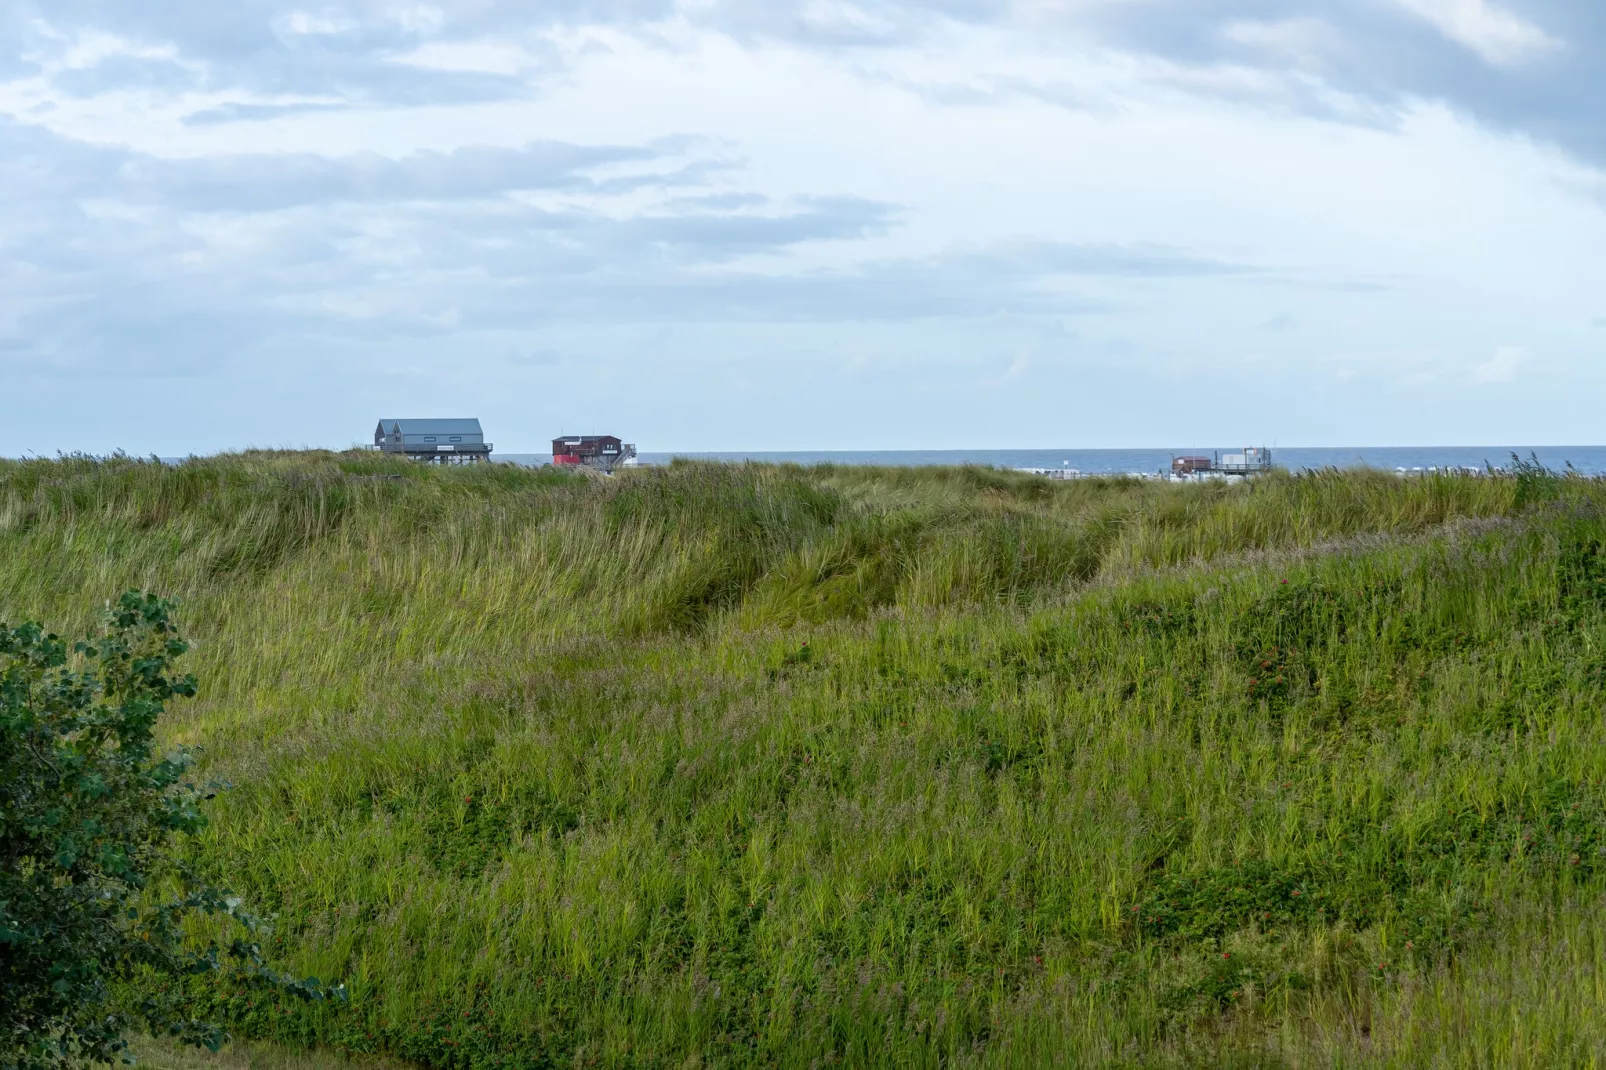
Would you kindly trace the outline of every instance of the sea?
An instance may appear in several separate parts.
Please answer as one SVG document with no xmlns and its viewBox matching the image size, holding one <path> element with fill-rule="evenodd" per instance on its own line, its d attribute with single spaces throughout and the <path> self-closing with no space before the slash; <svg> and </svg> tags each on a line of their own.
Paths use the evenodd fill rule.
<svg viewBox="0 0 1606 1070">
<path fill-rule="evenodd" d="M 1242 447 L 1194 447 L 1118 449 L 1031 449 L 804 451 L 644 452 L 638 458 L 641 464 L 662 465 L 681 458 L 735 462 L 749 461 L 811 465 L 947 466 L 968 464 L 1015 469 L 1069 469 L 1084 474 L 1149 474 L 1169 472 L 1173 456 L 1203 456 L 1242 451 Z M 1429 446 L 1425 447 L 1291 447 L 1270 449 L 1274 465 L 1291 471 L 1362 467 L 1405 472 L 1450 468 L 1510 468 L 1514 455 L 1561 472 L 1570 467 L 1585 475 L 1606 475 L 1606 446 Z M 550 463 L 550 455 L 526 454 L 496 454 L 496 460 L 529 465 Z"/>
</svg>

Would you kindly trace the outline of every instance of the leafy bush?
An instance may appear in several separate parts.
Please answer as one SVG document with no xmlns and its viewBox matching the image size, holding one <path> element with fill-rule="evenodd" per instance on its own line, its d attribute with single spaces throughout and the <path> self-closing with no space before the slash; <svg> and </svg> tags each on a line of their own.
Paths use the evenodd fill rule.
<svg viewBox="0 0 1606 1070">
<path fill-rule="evenodd" d="M 200 880 L 169 852 L 173 838 L 193 834 L 207 822 L 199 806 L 212 792 L 185 780 L 192 758 L 184 749 L 159 757 L 153 729 L 168 700 L 195 695 L 195 677 L 174 675 L 172 663 L 188 649 L 170 619 L 171 604 L 152 595 L 125 594 L 109 613 L 105 630 L 71 646 L 35 623 L 0 630 L 0 1069 L 17 1070 L 110 1061 L 126 1052 L 124 1034 L 135 1025 L 215 1050 L 225 1038 L 222 1029 L 188 1015 L 181 980 L 199 974 L 228 972 L 248 982 L 319 999 L 329 993 L 315 980 L 295 981 L 268 970 L 252 937 L 261 927 L 232 895 Z M 185 921 L 199 914 L 234 920 L 234 940 L 195 947 L 184 939 Z"/>
</svg>

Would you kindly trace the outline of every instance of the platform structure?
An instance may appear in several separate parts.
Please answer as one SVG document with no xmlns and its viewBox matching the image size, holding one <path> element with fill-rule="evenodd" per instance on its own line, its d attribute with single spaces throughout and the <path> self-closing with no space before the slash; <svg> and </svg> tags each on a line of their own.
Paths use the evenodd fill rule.
<svg viewBox="0 0 1606 1070">
<path fill-rule="evenodd" d="M 394 418 L 380 420 L 375 432 L 374 445 L 382 453 L 400 455 L 420 462 L 447 465 L 475 464 L 489 461 L 493 446 L 485 441 L 480 422 L 475 418 Z"/>
<path fill-rule="evenodd" d="M 1246 447 L 1235 453 L 1214 453 L 1208 456 L 1196 454 L 1188 455 L 1173 455 L 1170 474 L 1172 478 L 1185 480 L 1218 477 L 1242 477 L 1270 472 L 1274 467 L 1271 450 L 1263 447 Z"/>
<path fill-rule="evenodd" d="M 636 446 L 611 435 L 568 435 L 555 438 L 552 443 L 553 465 L 561 467 L 571 467 L 611 474 L 618 468 L 633 465 L 637 455 Z"/>
</svg>

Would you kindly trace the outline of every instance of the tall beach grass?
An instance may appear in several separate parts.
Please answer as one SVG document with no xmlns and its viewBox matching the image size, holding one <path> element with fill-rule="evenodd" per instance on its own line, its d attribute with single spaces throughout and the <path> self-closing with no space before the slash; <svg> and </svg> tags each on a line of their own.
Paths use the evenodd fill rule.
<svg viewBox="0 0 1606 1070">
<path fill-rule="evenodd" d="M 279 919 L 276 950 L 295 970 L 345 980 L 353 998 L 342 1006 L 282 1006 L 225 990 L 198 993 L 248 1037 L 447 1067 L 934 1065 L 1589 1066 L 1605 1051 L 1602 896 L 1606 896 L 1606 489 L 1529 470 L 1509 479 L 1321 472 L 1232 486 L 1089 480 L 1062 483 L 990 470 L 678 465 L 600 481 L 503 467 L 433 470 L 355 454 L 242 454 L 173 465 L 77 459 L 0 463 L 0 619 L 41 618 L 64 630 L 131 585 L 180 596 L 204 694 L 166 727 L 231 782 L 196 858 Z"/>
</svg>

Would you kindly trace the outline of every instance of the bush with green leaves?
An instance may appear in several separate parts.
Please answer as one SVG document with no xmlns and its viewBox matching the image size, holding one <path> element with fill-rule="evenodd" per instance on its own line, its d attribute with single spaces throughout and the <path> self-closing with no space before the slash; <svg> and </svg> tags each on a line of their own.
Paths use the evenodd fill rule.
<svg viewBox="0 0 1606 1070">
<path fill-rule="evenodd" d="M 226 1039 L 222 1028 L 197 1018 L 186 1003 L 187 979 L 209 972 L 319 1000 L 333 993 L 315 980 L 297 981 L 268 969 L 257 941 L 263 925 L 243 910 L 239 899 L 199 878 L 174 852 L 174 842 L 206 825 L 200 806 L 216 789 L 187 780 L 193 757 L 183 748 L 162 753 L 153 730 L 168 701 L 195 695 L 196 678 L 174 673 L 174 662 L 189 649 L 172 622 L 172 604 L 153 595 L 128 592 L 109 610 L 104 630 L 72 645 L 32 623 L 0 628 L 0 1069 L 19 1070 L 110 1062 L 126 1054 L 125 1034 L 137 1028 L 215 1049 Z M 228 940 L 186 938 L 188 919 L 212 915 L 209 932 L 234 934 Z"/>
</svg>

